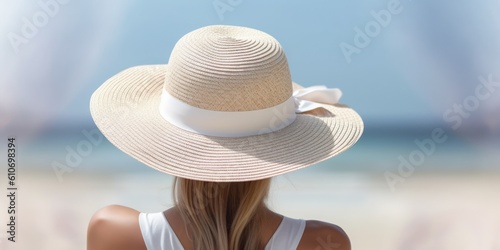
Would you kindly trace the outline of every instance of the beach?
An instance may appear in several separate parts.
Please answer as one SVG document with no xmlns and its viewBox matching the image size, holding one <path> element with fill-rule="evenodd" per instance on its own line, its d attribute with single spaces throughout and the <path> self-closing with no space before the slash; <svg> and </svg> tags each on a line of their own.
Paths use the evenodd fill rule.
<svg viewBox="0 0 500 250">
<path fill-rule="evenodd" d="M 498 195 L 500 188 L 500 172 L 422 172 L 416 173 L 392 191 L 381 173 L 343 172 L 304 169 L 274 178 L 268 204 L 274 210 L 290 217 L 326 221 L 336 224 L 343 228 L 351 239 L 352 249 L 361 250 L 377 249 L 386 250 L 410 250 L 414 249 L 465 250 L 500 249 L 500 199 Z M 86 249 L 86 229 L 92 214 L 100 208 L 112 204 L 128 206 L 143 212 L 153 212 L 162 211 L 172 206 L 171 193 L 172 177 L 153 171 L 134 173 L 108 174 L 74 173 L 60 183 L 52 172 L 26 171 L 19 173 L 17 243 L 7 242 L 5 233 L 1 234 L 0 248 L 8 250 L 19 249 Z M 334 244 L 326 239 L 318 239 L 318 249 L 334 249 Z M 3 226 L 7 219 L 6 210 L 1 217 Z M 5 199 L 1 199 L 2 207 L 6 207 Z"/>
<path fill-rule="evenodd" d="M 323 86 L 343 93 L 339 102 L 353 108 L 363 119 L 364 131 L 357 144 L 342 154 L 304 169 L 274 178 L 268 202 L 270 208 L 289 217 L 330 222 L 343 228 L 349 236 L 354 250 L 500 250 L 500 51 L 498 31 L 500 24 L 500 1 L 317 1 L 83 1 L 42 0 L 38 1 L 3 1 L 0 30 L 4 36 L 0 61 L 0 174 L 0 250 L 85 250 L 88 223 L 95 212 L 108 205 L 118 204 L 144 212 L 160 212 L 172 206 L 172 177 L 149 168 L 120 150 L 126 144 L 145 158 L 141 162 L 155 162 L 166 154 L 180 156 L 189 163 L 199 159 L 183 151 L 193 146 L 180 144 L 155 154 L 158 146 L 185 140 L 176 133 L 163 136 L 164 110 L 171 108 L 151 92 L 150 83 L 165 84 L 167 92 L 180 97 L 182 92 L 171 92 L 174 85 L 182 85 L 182 89 L 199 95 L 197 109 L 204 99 L 216 106 L 225 103 L 238 106 L 246 101 L 253 106 L 230 109 L 241 111 L 272 110 L 263 103 L 283 104 L 284 98 L 271 102 L 279 79 L 292 80 L 304 87 Z M 257 40 L 261 35 L 226 37 L 211 50 L 199 45 L 180 51 L 198 53 L 202 58 L 172 52 L 178 41 L 200 41 L 185 34 L 201 27 L 220 24 L 258 29 L 274 37 L 280 45 L 266 46 Z M 343 140 L 331 140 L 331 153 L 354 132 L 349 124 L 349 133 L 337 134 L 343 123 L 318 116 L 317 127 L 302 127 L 309 133 L 329 130 Z M 299 130 L 285 142 L 297 152 L 313 152 L 312 137 L 326 149 L 328 137 L 317 134 L 300 143 L 292 143 Z M 269 147 L 261 161 L 284 164 L 300 154 L 284 154 Z M 130 87 L 102 88 L 117 91 L 97 99 L 93 93 L 104 83 L 115 83 L 116 78 L 126 80 Z M 216 116 L 197 116 L 199 125 L 227 121 L 253 124 L 254 118 L 220 119 Z M 317 250 L 335 250 L 337 245 L 328 238 L 317 238 Z M 248 95 L 215 88 L 225 81 L 248 91 Z M 269 127 L 255 126 L 261 135 L 276 122 L 293 120 L 258 117 Z M 108 100 L 100 112 L 90 111 L 90 100 Z M 238 152 L 249 154 L 254 150 L 251 143 L 238 145 Z M 140 65 L 157 65 L 165 71 L 138 70 Z M 242 165 L 224 164 L 233 167 L 256 168 L 248 161 L 241 160 Z M 141 73 L 122 78 L 112 77 L 124 71 Z M 163 103 L 147 109 L 137 103 L 152 104 L 153 99 Z M 109 129 L 106 138 L 95 125 L 101 116 L 100 128 Z M 173 161 L 157 163 L 158 167 L 179 165 Z M 222 154 L 202 154 L 215 162 Z M 215 113 L 226 115 L 229 108 L 220 106 Z M 255 62 L 270 61 L 258 67 L 248 58 L 255 58 Z M 256 49 L 272 49 L 267 57 Z M 212 86 L 206 84 L 206 76 L 217 82 Z M 212 138 L 221 145 L 229 138 Z M 265 83 L 270 85 L 254 88 L 252 83 Z M 280 62 L 277 72 L 271 70 L 275 62 Z M 270 161 L 267 156 L 284 158 L 279 161 Z M 150 134 L 135 134 L 141 131 L 155 131 Z M 162 126 L 149 126 L 153 120 Z M 335 112 L 330 117 L 345 117 Z"/>
</svg>

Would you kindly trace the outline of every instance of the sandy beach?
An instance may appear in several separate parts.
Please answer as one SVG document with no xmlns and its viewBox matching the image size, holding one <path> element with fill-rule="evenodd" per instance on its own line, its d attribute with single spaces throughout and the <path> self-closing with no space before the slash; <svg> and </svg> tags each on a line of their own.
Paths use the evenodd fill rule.
<svg viewBox="0 0 500 250">
<path fill-rule="evenodd" d="M 500 199 L 498 195 L 500 188 L 500 173 L 485 172 L 481 173 L 417 173 L 392 192 L 385 181 L 383 175 L 349 172 L 339 173 L 303 170 L 275 178 L 269 200 L 269 205 L 278 212 L 297 218 L 324 220 L 341 226 L 349 235 L 354 249 L 359 250 L 379 249 L 384 250 L 410 250 L 415 249 L 438 250 L 491 250 L 500 249 Z M 153 172 L 116 175 L 74 174 L 60 183 L 52 173 L 32 172 L 22 172 L 19 184 L 17 242 L 13 244 L 7 241 L 2 229 L 0 249 L 60 249 L 77 250 L 86 248 L 86 227 L 91 216 L 97 209 L 110 204 L 120 204 L 146 212 L 162 211 L 171 206 L 171 176 Z M 318 239 L 318 249 L 335 249 L 328 245 L 327 239 Z M 0 218 L 5 226 L 7 215 L 5 211 Z M 5 199 L 2 199 L 2 207 L 6 207 Z"/>
</svg>

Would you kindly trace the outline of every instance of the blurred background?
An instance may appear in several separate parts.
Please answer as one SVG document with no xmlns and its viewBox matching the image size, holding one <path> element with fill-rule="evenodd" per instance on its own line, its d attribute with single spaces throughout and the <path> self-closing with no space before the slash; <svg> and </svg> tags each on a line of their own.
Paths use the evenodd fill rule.
<svg viewBox="0 0 500 250">
<path fill-rule="evenodd" d="M 381 0 L 373 1 L 302 1 L 192 0 L 188 1 L 74 0 L 2 1 L 0 10 L 0 148 L 0 186 L 7 194 L 7 138 L 16 137 L 18 202 L 16 244 L 7 240 L 6 227 L 0 230 L 0 249 L 85 249 L 86 230 L 89 219 L 97 209 L 110 204 L 121 204 L 146 212 L 162 211 L 171 206 L 171 177 L 147 168 L 113 147 L 96 129 L 89 112 L 89 99 L 94 90 L 110 77 L 129 67 L 148 64 L 166 64 L 176 41 L 186 33 L 203 26 L 217 24 L 248 26 L 265 31 L 279 40 L 287 55 L 294 81 L 304 86 L 325 85 L 342 89 L 344 95 L 341 101 L 356 109 L 365 121 L 365 132 L 359 142 L 344 154 L 310 168 L 275 178 L 269 203 L 272 208 L 291 217 L 325 220 L 339 225 L 349 234 L 354 249 L 410 250 L 415 249 L 500 250 L 500 86 L 500 2 L 488 0 L 480 1 Z M 7 225 L 7 196 L 0 198 L 0 225 Z M 332 249 L 323 241 L 318 241 L 318 249 Z"/>
</svg>

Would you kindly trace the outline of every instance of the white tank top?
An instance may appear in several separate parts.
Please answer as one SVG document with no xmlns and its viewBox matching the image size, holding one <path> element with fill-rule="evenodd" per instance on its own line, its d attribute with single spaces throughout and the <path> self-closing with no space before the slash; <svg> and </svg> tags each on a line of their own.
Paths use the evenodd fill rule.
<svg viewBox="0 0 500 250">
<path fill-rule="evenodd" d="M 182 245 L 162 212 L 156 213 L 139 213 L 139 222 L 142 235 L 148 250 L 183 250 Z M 264 250 L 271 250 L 296 249 L 299 243 L 305 228 L 305 220 L 283 217 L 283 220 L 266 246 Z"/>
</svg>

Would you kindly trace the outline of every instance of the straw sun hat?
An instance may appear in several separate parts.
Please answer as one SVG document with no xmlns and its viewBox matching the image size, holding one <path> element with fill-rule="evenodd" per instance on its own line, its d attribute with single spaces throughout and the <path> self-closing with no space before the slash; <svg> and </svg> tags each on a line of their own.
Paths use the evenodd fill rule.
<svg viewBox="0 0 500 250">
<path fill-rule="evenodd" d="M 90 100 L 90 111 L 97 126 L 110 142 L 129 155 L 150 167 L 172 175 L 190 179 L 219 182 L 256 180 L 270 177 L 306 167 L 337 155 L 351 147 L 361 136 L 363 129 L 362 119 L 353 109 L 337 103 L 341 93 L 339 89 L 328 89 L 322 86 L 303 88 L 292 82 L 286 57 L 278 41 L 264 32 L 249 28 L 233 26 L 207 26 L 188 33 L 177 42 L 166 65 L 148 65 L 129 68 L 113 76 L 95 91 Z"/>
</svg>

